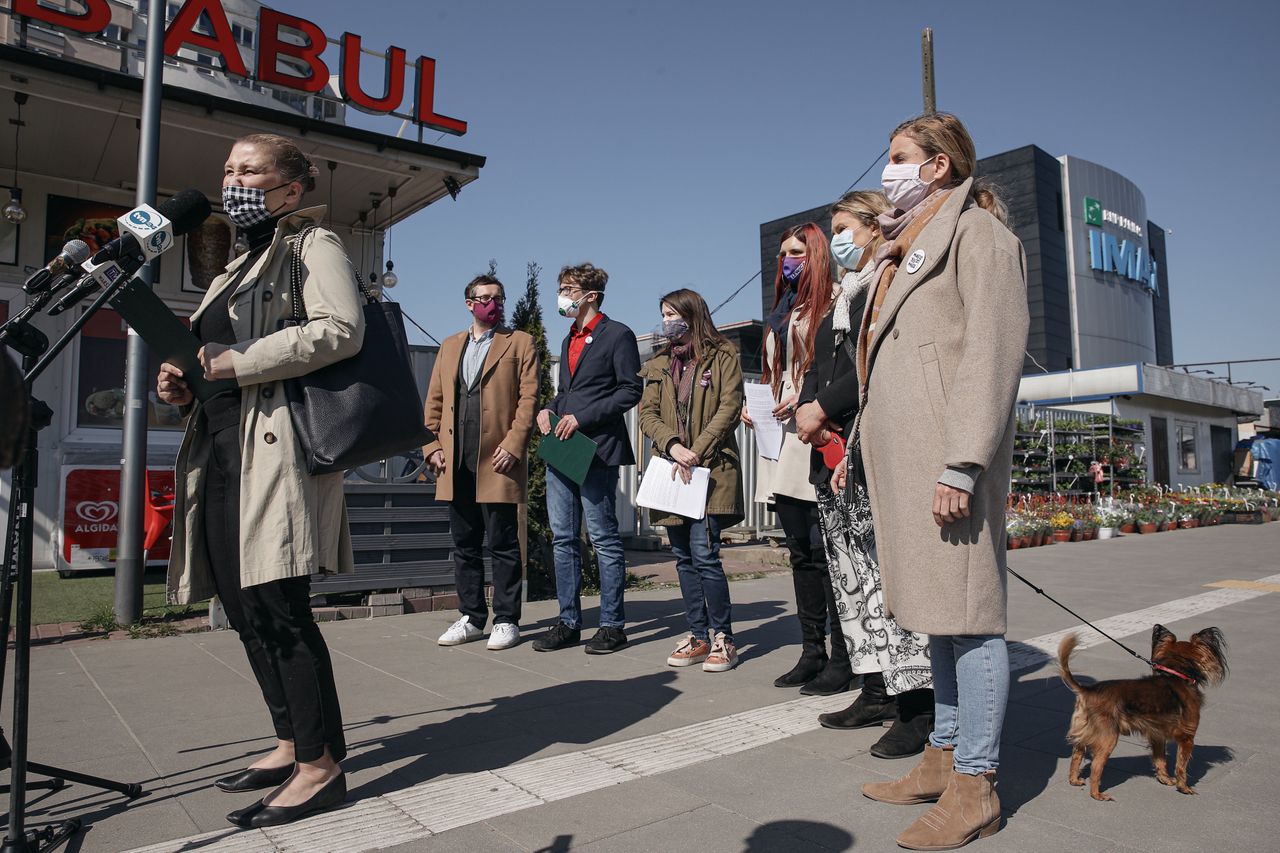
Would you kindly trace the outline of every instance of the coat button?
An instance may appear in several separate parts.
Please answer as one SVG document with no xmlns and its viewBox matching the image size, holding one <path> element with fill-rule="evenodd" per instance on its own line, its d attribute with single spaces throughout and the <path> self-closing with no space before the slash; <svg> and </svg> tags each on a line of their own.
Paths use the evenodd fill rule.
<svg viewBox="0 0 1280 853">
<path fill-rule="evenodd" d="M 261 396 L 265 399 L 271 399 L 274 393 L 272 388 L 266 388 L 261 392 Z"/>
<path fill-rule="evenodd" d="M 900 332 L 901 331 L 897 329 L 893 329 L 892 336 L 894 340 L 898 339 Z"/>
<path fill-rule="evenodd" d="M 273 293 L 269 290 L 266 290 L 263 295 L 263 301 L 267 302 L 271 301 L 273 297 Z"/>
<path fill-rule="evenodd" d="M 264 441 L 269 445 L 276 443 L 277 439 L 274 433 L 269 432 L 264 435 Z"/>
</svg>

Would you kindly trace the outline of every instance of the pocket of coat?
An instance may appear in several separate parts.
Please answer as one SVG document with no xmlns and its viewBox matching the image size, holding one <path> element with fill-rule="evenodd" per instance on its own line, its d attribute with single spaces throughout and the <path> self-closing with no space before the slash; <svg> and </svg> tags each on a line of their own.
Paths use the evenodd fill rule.
<svg viewBox="0 0 1280 853">
<path fill-rule="evenodd" d="M 939 429 L 943 428 L 944 414 L 947 402 L 937 351 L 934 343 L 928 343 L 918 348 L 928 399 Z"/>
</svg>

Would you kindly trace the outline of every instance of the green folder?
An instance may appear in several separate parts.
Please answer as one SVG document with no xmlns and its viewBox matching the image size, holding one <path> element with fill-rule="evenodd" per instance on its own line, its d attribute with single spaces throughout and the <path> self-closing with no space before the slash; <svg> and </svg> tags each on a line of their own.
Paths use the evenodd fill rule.
<svg viewBox="0 0 1280 853">
<path fill-rule="evenodd" d="M 223 391 L 234 390 L 239 386 L 235 380 L 207 380 L 196 356 L 202 344 L 196 336 L 153 291 L 135 277 L 122 287 L 109 303 L 142 338 L 150 349 L 162 361 L 175 365 L 183 371 L 183 378 L 197 399 L 205 401 Z"/>
<path fill-rule="evenodd" d="M 552 427 L 551 432 L 541 437 L 538 454 L 545 462 L 580 485 L 584 482 L 595 456 L 597 443 L 577 430 L 568 440 L 561 440 L 555 436 L 555 427 L 561 418 L 553 412 L 550 416 Z"/>
</svg>

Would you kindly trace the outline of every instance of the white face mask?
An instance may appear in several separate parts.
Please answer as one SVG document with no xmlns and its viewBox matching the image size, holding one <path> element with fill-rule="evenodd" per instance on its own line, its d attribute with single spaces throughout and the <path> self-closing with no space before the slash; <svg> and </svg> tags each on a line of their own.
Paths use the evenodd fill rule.
<svg viewBox="0 0 1280 853">
<path fill-rule="evenodd" d="M 848 228 L 838 234 L 834 235 L 831 241 L 831 249 L 833 257 L 837 264 L 843 268 L 852 271 L 856 269 L 866 247 L 855 245 L 853 241 L 853 228 Z"/>
<path fill-rule="evenodd" d="M 577 318 L 580 313 L 582 304 L 588 293 L 593 291 L 583 293 L 582 297 L 575 301 L 566 296 L 562 295 L 558 296 L 557 304 L 558 306 L 558 313 L 562 316 L 570 318 Z"/>
<path fill-rule="evenodd" d="M 898 210 L 907 211 L 917 205 L 928 195 L 930 183 L 920 178 L 919 173 L 923 166 L 937 157 L 935 156 L 919 164 L 887 164 L 882 173 L 882 187 L 889 200 Z"/>
</svg>

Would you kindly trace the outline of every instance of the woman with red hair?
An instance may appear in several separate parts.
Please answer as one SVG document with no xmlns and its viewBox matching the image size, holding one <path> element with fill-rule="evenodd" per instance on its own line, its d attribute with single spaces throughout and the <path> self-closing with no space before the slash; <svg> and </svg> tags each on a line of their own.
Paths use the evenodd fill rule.
<svg viewBox="0 0 1280 853">
<path fill-rule="evenodd" d="M 800 687 L 804 695 L 830 695 L 848 690 L 853 677 L 848 655 L 841 633 L 818 520 L 816 491 L 810 480 L 810 450 L 797 437 L 794 417 L 805 373 L 812 364 L 818 326 L 831 307 L 835 290 L 829 244 L 821 227 L 811 221 L 785 231 L 781 241 L 776 274 L 774 307 L 766 319 L 762 381 L 771 386 L 776 406 L 773 413 L 786 428 L 783 445 L 777 461 L 758 457 L 756 502 L 770 504 L 783 529 L 790 557 L 803 645 L 798 664 L 773 682 L 779 687 Z M 826 653 L 827 622 L 832 635 L 831 654 Z M 752 423 L 744 407 L 742 419 L 749 427 Z"/>
</svg>

